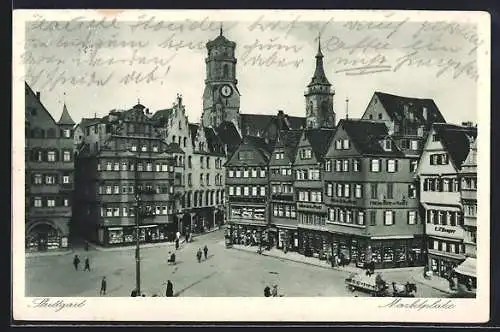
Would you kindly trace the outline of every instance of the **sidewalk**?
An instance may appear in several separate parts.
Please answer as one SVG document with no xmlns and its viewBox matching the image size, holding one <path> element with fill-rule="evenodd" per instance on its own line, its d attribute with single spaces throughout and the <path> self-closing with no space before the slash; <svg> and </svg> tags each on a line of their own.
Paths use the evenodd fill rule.
<svg viewBox="0 0 500 332">
<path fill-rule="evenodd" d="M 67 255 L 73 252 L 73 249 L 69 248 L 63 250 L 59 250 L 40 252 L 25 252 L 25 257 L 28 258 L 38 257 L 53 256 L 60 256 Z"/>
<path fill-rule="evenodd" d="M 423 275 L 424 268 L 421 266 L 417 267 L 392 268 L 376 270 L 386 276 L 390 280 L 396 280 L 400 282 L 410 279 L 417 283 L 422 284 L 444 293 L 453 294 L 454 292 L 449 289 L 449 285 L 447 280 L 434 276 L 429 280 L 424 278 Z M 329 262 L 320 260 L 314 257 L 307 257 L 296 252 L 291 252 L 285 253 L 281 250 L 274 248 L 270 250 L 263 250 L 262 255 L 296 262 L 328 269 L 346 272 L 349 273 L 364 273 L 364 270 L 355 266 L 336 267 L 332 267 Z M 250 252 L 257 254 L 258 247 L 256 246 L 233 245 L 233 249 Z"/>
</svg>

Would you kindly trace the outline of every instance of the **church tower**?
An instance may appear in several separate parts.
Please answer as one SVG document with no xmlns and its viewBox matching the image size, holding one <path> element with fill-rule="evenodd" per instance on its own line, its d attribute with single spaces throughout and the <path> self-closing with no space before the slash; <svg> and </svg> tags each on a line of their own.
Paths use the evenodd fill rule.
<svg viewBox="0 0 500 332">
<path fill-rule="evenodd" d="M 234 123 L 239 126 L 240 116 L 239 117 L 240 98 L 240 94 L 237 88 L 235 51 L 236 43 L 229 40 L 223 36 L 222 26 L 221 25 L 220 35 L 216 38 L 206 44 L 208 56 L 205 60 L 206 64 L 206 72 L 205 87 L 203 97 L 203 104 L 202 125 L 208 127 L 217 127 L 224 121 L 229 121 Z"/>
<path fill-rule="evenodd" d="M 314 74 L 311 81 L 307 87 L 305 94 L 304 93 L 306 104 L 306 124 L 307 128 L 335 128 L 335 113 L 333 109 L 333 97 L 335 92 L 325 74 L 323 64 L 323 55 L 321 51 L 321 45 L 318 37 L 318 51 L 316 57 L 316 66 Z"/>
</svg>

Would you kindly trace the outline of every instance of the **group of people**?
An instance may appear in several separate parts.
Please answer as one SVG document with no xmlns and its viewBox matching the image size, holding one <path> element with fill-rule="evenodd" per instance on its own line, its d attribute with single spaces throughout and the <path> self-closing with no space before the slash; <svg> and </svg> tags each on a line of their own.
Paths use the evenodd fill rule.
<svg viewBox="0 0 500 332">
<path fill-rule="evenodd" d="M 201 263 L 202 255 L 205 255 L 204 256 L 205 261 L 206 260 L 208 256 L 208 247 L 205 245 L 203 248 L 203 254 L 201 248 L 199 248 L 196 254 L 197 259 L 199 263 Z"/>
<path fill-rule="evenodd" d="M 267 297 L 277 297 L 279 296 L 278 291 L 278 287 L 275 283 L 272 287 L 272 291 L 271 288 L 268 286 L 267 285 L 264 289 L 264 296 Z"/>
<path fill-rule="evenodd" d="M 78 255 L 75 255 L 73 260 L 73 264 L 76 271 L 78 271 L 80 262 L 80 259 Z M 85 263 L 83 271 L 90 271 L 90 261 L 88 257 L 86 257 L 85 260 L 84 265 Z"/>
</svg>

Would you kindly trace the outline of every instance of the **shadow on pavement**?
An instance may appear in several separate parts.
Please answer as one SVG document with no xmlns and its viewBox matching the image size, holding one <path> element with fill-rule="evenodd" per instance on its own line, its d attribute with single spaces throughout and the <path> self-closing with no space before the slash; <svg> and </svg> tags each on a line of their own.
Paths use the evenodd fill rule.
<svg viewBox="0 0 500 332">
<path fill-rule="evenodd" d="M 180 295 L 188 289 L 200 283 L 205 280 L 210 278 L 218 272 L 214 272 L 193 283 L 180 290 L 175 293 L 174 292 L 174 297 L 178 297 Z"/>
</svg>

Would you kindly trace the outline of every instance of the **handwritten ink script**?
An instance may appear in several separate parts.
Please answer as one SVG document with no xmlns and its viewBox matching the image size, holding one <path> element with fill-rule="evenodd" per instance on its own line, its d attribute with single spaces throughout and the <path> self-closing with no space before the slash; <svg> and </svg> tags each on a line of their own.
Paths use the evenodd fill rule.
<svg viewBox="0 0 500 332">
<path fill-rule="evenodd" d="M 33 308 L 41 308 L 53 310 L 56 312 L 67 309 L 76 309 L 83 308 L 87 304 L 87 300 L 75 301 L 69 301 L 60 299 L 40 298 L 35 298 L 29 306 Z"/>
<path fill-rule="evenodd" d="M 398 17 L 389 12 L 383 21 L 342 21 L 337 17 L 332 17 L 328 20 L 315 22 L 304 20 L 301 16 L 285 21 L 275 21 L 272 16 L 262 15 L 250 22 L 224 22 L 223 35 L 236 43 L 236 56 L 240 70 L 262 67 L 277 70 L 296 69 L 304 66 L 313 67 L 314 55 L 324 56 L 325 70 L 345 75 L 368 75 L 400 72 L 410 74 L 426 70 L 431 76 L 478 81 L 477 61 L 478 49 L 484 42 L 478 35 L 474 24 L 461 24 L 450 21 L 428 22 L 415 22 L 404 16 Z M 70 18 L 66 21 L 48 21 L 35 14 L 26 26 L 26 48 L 20 59 L 26 66 L 26 79 L 40 89 L 54 90 L 57 86 L 68 84 L 78 87 L 97 87 L 115 83 L 122 85 L 141 84 L 163 84 L 169 76 L 173 79 L 194 75 L 188 63 L 204 64 L 204 59 L 208 57 L 207 42 L 218 37 L 220 24 L 207 16 L 199 20 L 165 21 L 153 15 L 140 15 L 135 22 L 124 22 L 109 18 L 88 21 L 83 17 Z M 321 50 L 317 48 L 320 34 Z"/>
<path fill-rule="evenodd" d="M 415 310 L 419 311 L 424 309 L 447 310 L 454 309 L 456 306 L 452 300 L 437 299 L 433 300 L 427 299 L 411 299 L 394 298 L 389 303 L 378 306 L 381 308 L 389 308 L 400 309 Z"/>
</svg>

